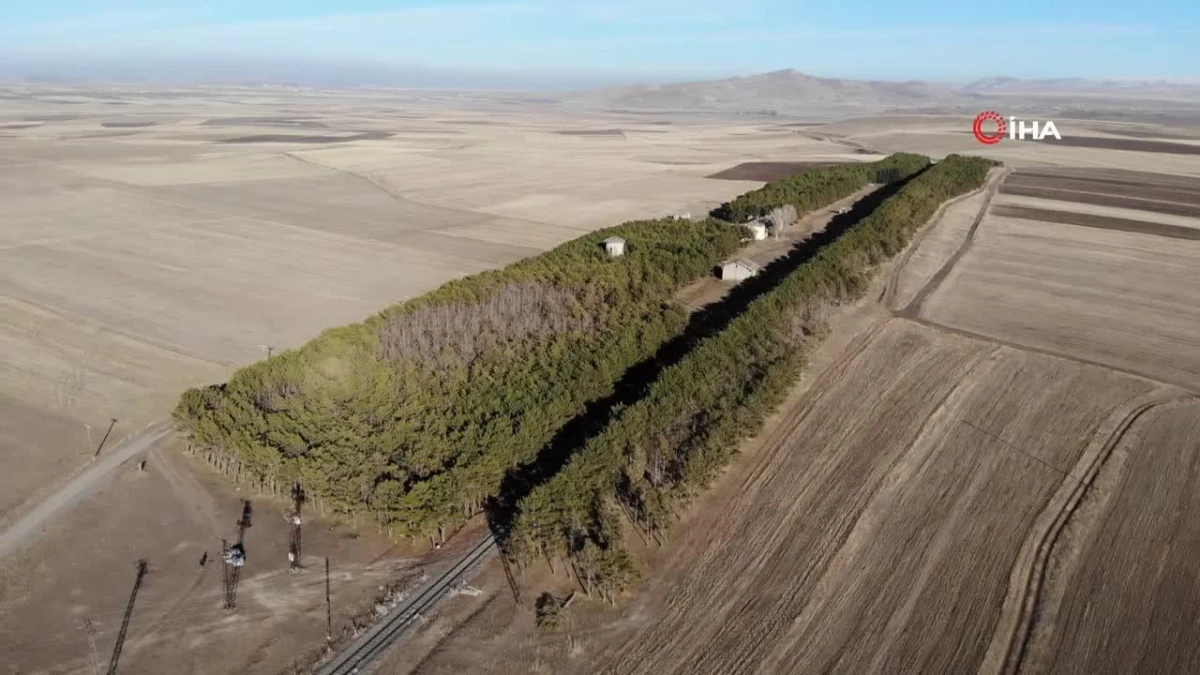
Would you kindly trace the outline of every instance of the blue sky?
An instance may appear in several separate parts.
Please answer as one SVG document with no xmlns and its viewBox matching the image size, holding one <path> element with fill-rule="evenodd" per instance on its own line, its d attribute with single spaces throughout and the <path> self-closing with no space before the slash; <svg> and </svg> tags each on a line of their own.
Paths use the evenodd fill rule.
<svg viewBox="0 0 1200 675">
<path fill-rule="evenodd" d="M 551 73 L 587 73 L 650 79 L 719 76 L 793 68 L 820 76 L 924 79 L 958 81 L 997 74 L 1024 77 L 1200 77 L 1200 3 L 1195 0 L 1069 0 L 925 1 L 852 0 L 814 3 L 801 0 L 588 0 L 427 0 L 383 2 L 376 0 L 212 0 L 203 3 L 70 0 L 42 0 L 34 2 L 7 2 L 0 12 L 0 58 L 20 63 L 89 61 L 262 60 Z"/>
</svg>

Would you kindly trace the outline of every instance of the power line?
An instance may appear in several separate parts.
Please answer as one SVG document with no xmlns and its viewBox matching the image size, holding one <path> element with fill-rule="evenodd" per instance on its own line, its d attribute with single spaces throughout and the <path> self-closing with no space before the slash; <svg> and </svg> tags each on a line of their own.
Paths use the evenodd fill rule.
<svg viewBox="0 0 1200 675">
<path fill-rule="evenodd" d="M 1084 482 L 1068 472 L 1061 469 L 1053 465 L 993 433 L 963 419 L 958 419 L 959 422 L 996 440 L 1008 447 L 1027 457 L 1060 474 L 1082 484 Z"/>
</svg>

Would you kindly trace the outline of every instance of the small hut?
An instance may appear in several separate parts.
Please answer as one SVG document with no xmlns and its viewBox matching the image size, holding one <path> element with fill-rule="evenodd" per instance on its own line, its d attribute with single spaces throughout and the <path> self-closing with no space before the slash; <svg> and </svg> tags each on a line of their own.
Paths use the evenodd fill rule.
<svg viewBox="0 0 1200 675">
<path fill-rule="evenodd" d="M 622 237 L 613 236 L 606 239 L 602 242 L 606 252 L 611 257 L 617 257 L 621 256 L 625 253 L 626 241 Z"/>
<path fill-rule="evenodd" d="M 761 265 L 751 260 L 743 258 L 731 260 L 724 262 L 720 269 L 720 276 L 722 280 L 731 281 L 741 281 L 757 275 L 762 269 Z"/>
<path fill-rule="evenodd" d="M 768 239 L 768 229 L 767 224 L 759 220 L 747 223 L 746 227 L 751 231 L 753 239 L 757 241 Z"/>
</svg>

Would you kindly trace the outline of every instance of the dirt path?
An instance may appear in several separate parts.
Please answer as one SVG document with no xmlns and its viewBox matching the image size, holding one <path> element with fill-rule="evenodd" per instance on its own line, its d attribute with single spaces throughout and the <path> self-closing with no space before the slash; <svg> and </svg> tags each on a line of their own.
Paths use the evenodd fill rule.
<svg viewBox="0 0 1200 675">
<path fill-rule="evenodd" d="M 937 227 L 948 209 L 985 191 L 989 193 L 967 238 L 972 236 L 982 217 L 986 213 L 992 197 L 998 191 L 1000 183 L 1007 174 L 1004 169 L 995 170 L 985 185 L 976 190 L 944 202 L 896 261 L 886 279 L 886 284 L 878 302 L 892 310 L 900 278 L 905 267 L 913 255 L 921 246 L 927 235 Z"/>
<path fill-rule="evenodd" d="M 168 423 L 163 422 L 152 426 L 103 455 L 67 484 L 35 506 L 11 524 L 0 536 L 0 558 L 18 551 L 38 536 L 55 517 L 68 510 L 93 493 L 111 473 L 127 461 L 150 450 L 171 433 Z"/>
<path fill-rule="evenodd" d="M 772 262 L 785 256 L 801 243 L 807 240 L 814 234 L 825 230 L 840 208 L 848 208 L 876 190 L 879 186 L 872 186 L 858 191 L 852 195 L 802 216 L 794 225 L 786 230 L 786 238 L 778 240 L 770 239 L 751 243 L 732 255 L 731 258 L 747 258 L 765 267 Z M 735 285 L 710 275 L 685 286 L 676 293 L 676 300 L 694 312 L 723 299 Z"/>
<path fill-rule="evenodd" d="M 939 288 L 958 262 L 970 248 L 977 233 L 978 229 L 987 213 L 992 200 L 1011 170 L 1006 169 L 995 173 L 990 178 L 987 188 L 987 195 L 965 238 L 959 248 L 943 266 L 917 294 L 909 304 L 899 314 L 908 317 L 918 317 L 928 296 Z M 907 260 L 916 247 L 915 245 L 908 248 L 902 261 L 897 267 L 895 275 L 898 279 L 900 271 L 903 267 L 903 260 Z"/>
</svg>

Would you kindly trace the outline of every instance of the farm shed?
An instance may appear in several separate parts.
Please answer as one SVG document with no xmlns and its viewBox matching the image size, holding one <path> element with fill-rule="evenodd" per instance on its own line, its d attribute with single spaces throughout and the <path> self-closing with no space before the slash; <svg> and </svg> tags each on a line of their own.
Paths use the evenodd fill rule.
<svg viewBox="0 0 1200 675">
<path fill-rule="evenodd" d="M 746 226 L 751 232 L 754 240 L 759 241 L 767 239 L 768 235 L 768 229 L 767 224 L 761 221 L 754 221 L 746 224 Z"/>
<path fill-rule="evenodd" d="M 754 276 L 760 272 L 762 268 L 758 263 L 744 258 L 734 259 L 724 262 L 720 269 L 720 278 L 723 280 L 736 281 L 740 281 Z"/>
<path fill-rule="evenodd" d="M 617 257 L 625 254 L 626 240 L 620 237 L 613 236 L 604 240 L 603 243 L 605 250 L 610 257 Z"/>
</svg>

